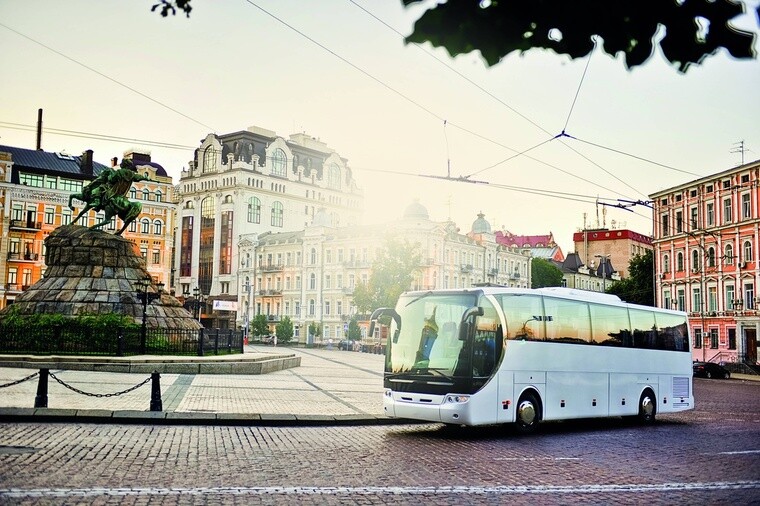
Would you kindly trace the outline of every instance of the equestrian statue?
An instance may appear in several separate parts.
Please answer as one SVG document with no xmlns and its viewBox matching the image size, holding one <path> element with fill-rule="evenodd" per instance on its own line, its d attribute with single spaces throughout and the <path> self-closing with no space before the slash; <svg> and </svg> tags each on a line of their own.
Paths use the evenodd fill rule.
<svg viewBox="0 0 760 506">
<path fill-rule="evenodd" d="M 100 172 L 96 178 L 86 186 L 82 188 L 81 193 L 72 194 L 69 199 L 69 208 L 74 210 L 73 201 L 75 199 L 85 202 L 85 206 L 72 223 L 76 223 L 84 214 L 91 210 L 104 211 L 104 220 L 90 227 L 90 229 L 97 229 L 109 223 L 114 216 L 118 216 L 122 220 L 123 225 L 116 235 L 120 235 L 140 214 L 142 207 L 142 203 L 129 201 L 126 196 L 133 182 L 146 181 L 152 181 L 148 177 L 140 175 L 136 170 L 131 160 L 123 159 L 119 169 L 106 168 Z"/>
</svg>

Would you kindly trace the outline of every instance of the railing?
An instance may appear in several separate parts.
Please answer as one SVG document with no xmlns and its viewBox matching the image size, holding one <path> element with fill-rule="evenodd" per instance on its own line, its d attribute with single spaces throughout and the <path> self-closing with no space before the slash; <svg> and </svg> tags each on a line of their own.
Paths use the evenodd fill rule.
<svg viewBox="0 0 760 506">
<path fill-rule="evenodd" d="M 260 266 L 260 270 L 263 272 L 271 272 L 282 271 L 284 267 L 282 264 L 266 264 Z"/>
<path fill-rule="evenodd" d="M 20 261 L 24 260 L 29 261 L 39 261 L 39 254 L 35 253 L 27 253 L 23 254 L 16 252 L 9 252 L 8 255 L 8 260 L 15 260 Z"/>
<path fill-rule="evenodd" d="M 95 329 L 88 327 L 65 325 L 67 326 L 28 327 L 4 326 L 0 328 L 0 353 L 13 354 L 56 355 L 96 355 L 111 356 L 156 355 L 194 355 L 243 353 L 243 332 L 230 329 L 148 329 L 143 342 L 140 328 L 116 329 Z"/>
<path fill-rule="evenodd" d="M 42 228 L 42 222 L 39 222 L 27 220 L 11 220 L 9 225 L 11 229 L 15 228 L 34 229 L 38 230 Z"/>
</svg>

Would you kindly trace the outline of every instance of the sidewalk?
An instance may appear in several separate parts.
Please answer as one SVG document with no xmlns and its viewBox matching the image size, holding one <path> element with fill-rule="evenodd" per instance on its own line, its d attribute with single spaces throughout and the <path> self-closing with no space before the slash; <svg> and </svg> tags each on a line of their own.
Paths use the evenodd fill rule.
<svg viewBox="0 0 760 506">
<path fill-rule="evenodd" d="M 256 345 L 247 347 L 244 360 L 254 362 L 279 357 L 300 358 L 300 366 L 259 374 L 205 374 L 160 372 L 162 411 L 150 412 L 151 382 L 123 395 L 103 396 L 126 390 L 150 378 L 148 371 L 130 373 L 103 371 L 59 369 L 51 368 L 48 383 L 48 408 L 34 408 L 38 378 L 0 389 L 0 421 L 38 421 L 120 423 L 152 423 L 248 425 L 312 425 L 400 423 L 383 415 L 382 400 L 382 372 L 384 360 L 383 355 L 334 350 L 296 348 Z M 0 367 L 0 386 L 34 374 L 37 369 Z M 94 397 L 70 390 L 54 379 L 52 375 L 75 389 L 100 396 Z M 195 360 L 212 360 L 218 357 L 196 357 Z"/>
</svg>

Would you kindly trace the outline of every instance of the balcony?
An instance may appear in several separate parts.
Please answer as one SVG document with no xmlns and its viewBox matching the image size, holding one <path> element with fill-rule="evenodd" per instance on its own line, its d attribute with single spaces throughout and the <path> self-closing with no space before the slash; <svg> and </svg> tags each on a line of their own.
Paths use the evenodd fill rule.
<svg viewBox="0 0 760 506">
<path fill-rule="evenodd" d="M 278 272 L 283 270 L 284 266 L 281 264 L 266 264 L 260 266 L 260 270 L 263 272 Z"/>
<path fill-rule="evenodd" d="M 470 264 L 461 264 L 460 269 L 461 272 L 464 273 L 471 273 L 473 270 L 473 266 Z"/>
<path fill-rule="evenodd" d="M 27 253 L 23 254 L 16 252 L 9 252 L 7 259 L 10 261 L 31 262 L 35 262 L 39 261 L 39 254 L 35 253 Z"/>
<path fill-rule="evenodd" d="M 264 290 L 260 290 L 259 293 L 260 296 L 277 296 L 282 295 L 282 290 L 278 289 L 268 289 Z"/>
<path fill-rule="evenodd" d="M 491 268 L 493 269 L 489 269 L 487 275 L 490 276 L 497 276 L 499 272 L 500 271 L 496 268 Z"/>
<path fill-rule="evenodd" d="M 17 284 L 6 284 L 4 289 L 8 292 L 20 292 L 26 289 L 28 286 Z"/>
<path fill-rule="evenodd" d="M 10 220 L 10 229 L 27 230 L 41 230 L 42 226 L 42 222 L 36 222 L 32 220 Z"/>
</svg>

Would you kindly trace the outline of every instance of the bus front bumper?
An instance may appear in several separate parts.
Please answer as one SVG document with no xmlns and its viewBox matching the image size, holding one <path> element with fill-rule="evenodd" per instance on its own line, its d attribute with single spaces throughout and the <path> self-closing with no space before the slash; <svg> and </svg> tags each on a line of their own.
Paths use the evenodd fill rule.
<svg viewBox="0 0 760 506">
<path fill-rule="evenodd" d="M 470 396 L 455 394 L 438 395 L 401 392 L 395 392 L 387 389 L 384 394 L 383 406 L 385 415 L 394 418 L 404 418 L 449 424 L 466 425 L 471 425 L 473 421 L 470 412 Z"/>
</svg>

